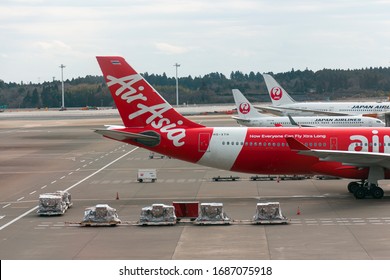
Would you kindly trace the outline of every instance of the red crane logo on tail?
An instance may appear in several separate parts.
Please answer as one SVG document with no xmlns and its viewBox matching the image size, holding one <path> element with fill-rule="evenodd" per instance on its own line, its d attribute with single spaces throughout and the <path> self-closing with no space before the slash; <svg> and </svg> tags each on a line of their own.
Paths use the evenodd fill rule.
<svg viewBox="0 0 390 280">
<path fill-rule="evenodd" d="M 270 92 L 270 97 L 271 95 L 272 100 L 276 100 L 276 101 L 281 99 L 282 97 L 282 89 L 279 87 L 273 87 Z"/>
<path fill-rule="evenodd" d="M 248 114 L 250 111 L 250 105 L 248 103 L 244 102 L 242 103 L 241 103 L 239 107 L 239 111 L 243 114 Z"/>
</svg>

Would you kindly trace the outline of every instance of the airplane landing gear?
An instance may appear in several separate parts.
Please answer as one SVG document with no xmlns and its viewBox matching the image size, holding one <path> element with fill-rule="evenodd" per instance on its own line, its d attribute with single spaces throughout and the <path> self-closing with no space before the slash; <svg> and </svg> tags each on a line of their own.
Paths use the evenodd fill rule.
<svg viewBox="0 0 390 280">
<path fill-rule="evenodd" d="M 367 196 L 371 195 L 373 198 L 378 199 L 382 198 L 384 196 L 384 192 L 382 188 L 381 188 L 376 184 L 371 184 L 366 181 L 364 183 L 356 182 L 350 182 L 348 185 L 348 191 L 354 194 L 355 198 L 358 199 L 363 199 Z"/>
<path fill-rule="evenodd" d="M 348 185 L 348 191 L 351 193 L 355 193 L 356 190 L 360 187 L 361 187 L 362 184 L 359 182 L 350 182 Z"/>
<path fill-rule="evenodd" d="M 373 197 L 373 198 L 378 199 L 382 198 L 384 196 L 384 192 L 383 189 L 377 186 L 375 186 L 370 189 L 370 192 Z"/>
</svg>

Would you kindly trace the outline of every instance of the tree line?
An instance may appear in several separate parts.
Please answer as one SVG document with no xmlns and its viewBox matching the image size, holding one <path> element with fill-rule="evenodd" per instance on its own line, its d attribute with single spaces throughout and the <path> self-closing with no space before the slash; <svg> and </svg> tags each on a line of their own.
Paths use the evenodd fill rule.
<svg viewBox="0 0 390 280">
<path fill-rule="evenodd" d="M 390 68 L 371 68 L 355 70 L 339 70 L 325 69 L 314 72 L 310 70 L 293 70 L 282 73 L 270 73 L 297 101 L 327 100 L 337 100 L 350 98 L 361 99 L 371 98 L 386 99 L 390 94 Z M 179 104 L 205 104 L 230 103 L 234 102 L 231 91 L 234 88 L 240 89 L 251 102 L 270 102 L 269 96 L 262 76 L 259 72 L 246 74 L 239 71 L 232 71 L 229 77 L 217 72 L 197 77 L 179 77 Z M 37 84 L 9 83 L 0 80 L 0 106 L 6 106 L 10 108 L 61 108 L 62 93 L 60 81 L 45 82 Z M 82 107 L 86 106 L 99 107 L 113 107 L 113 101 L 102 76 L 89 76 L 65 80 L 65 91 L 64 95 L 66 107 Z M 171 104 L 176 104 L 176 79 L 165 74 L 160 75 L 156 74 L 142 73 L 147 81 Z"/>
</svg>

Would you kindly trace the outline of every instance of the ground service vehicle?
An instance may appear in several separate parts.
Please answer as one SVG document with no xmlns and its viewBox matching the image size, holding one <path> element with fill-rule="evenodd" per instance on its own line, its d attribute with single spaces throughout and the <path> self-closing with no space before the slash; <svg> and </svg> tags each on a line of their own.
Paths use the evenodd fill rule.
<svg viewBox="0 0 390 280">
<path fill-rule="evenodd" d="M 157 180 L 157 174 L 156 169 L 139 169 L 137 175 L 137 181 L 142 183 L 143 182 L 147 181 L 154 182 Z"/>
</svg>

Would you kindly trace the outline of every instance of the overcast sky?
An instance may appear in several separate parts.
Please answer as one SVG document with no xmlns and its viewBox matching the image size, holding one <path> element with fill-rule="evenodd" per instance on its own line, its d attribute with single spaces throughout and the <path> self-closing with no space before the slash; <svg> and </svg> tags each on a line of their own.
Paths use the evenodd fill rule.
<svg viewBox="0 0 390 280">
<path fill-rule="evenodd" d="M 90 0 L 0 0 L 0 79 L 9 82 L 42 82 L 61 78 L 60 63 L 65 65 L 64 80 L 89 75 L 101 75 L 95 55 L 122 55 L 137 71 L 158 74 L 165 72 L 168 76 L 175 76 L 175 62 L 179 63 L 179 77 L 204 75 L 213 72 L 219 72 L 229 76 L 231 71 L 254 72 L 280 72 L 309 69 L 316 71 L 324 68 L 335 69 L 358 69 L 368 67 L 390 67 L 390 0 L 266 0 L 244 0 L 240 1 L 226 0 Z"/>
</svg>

